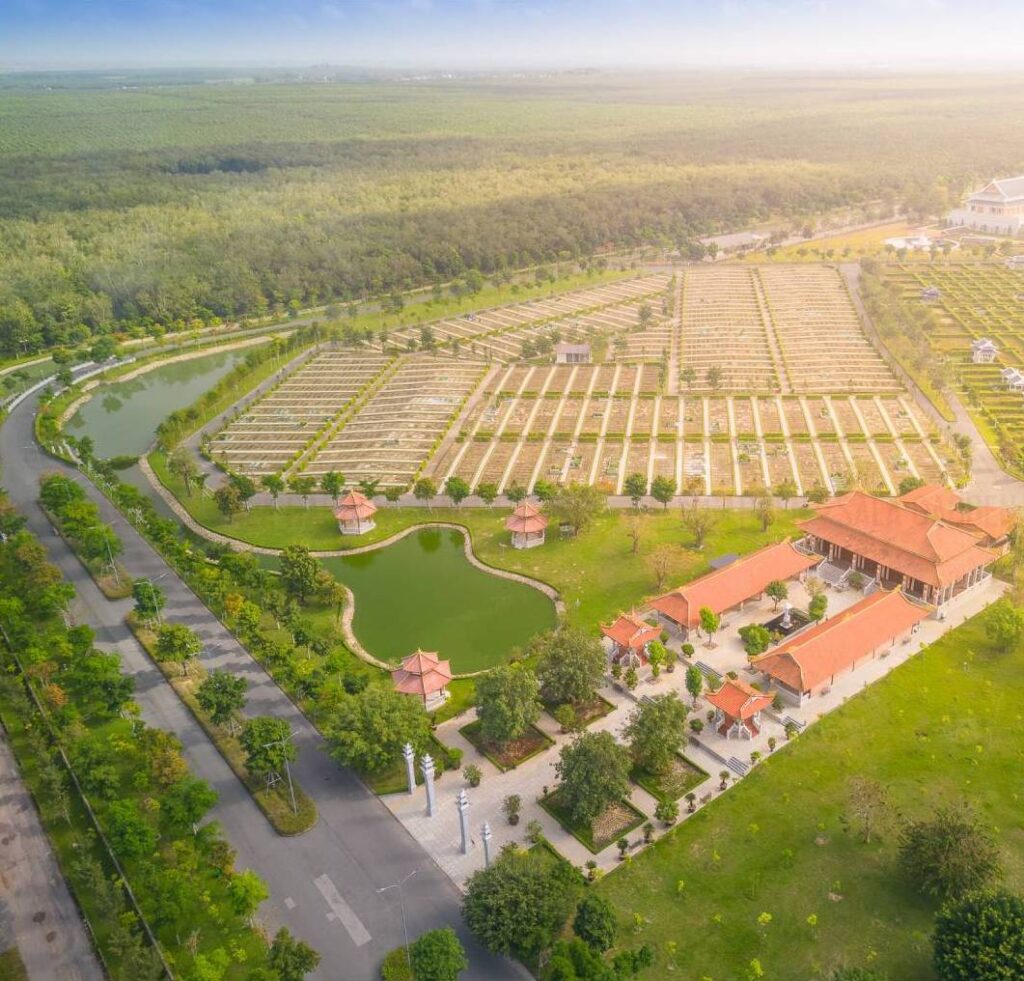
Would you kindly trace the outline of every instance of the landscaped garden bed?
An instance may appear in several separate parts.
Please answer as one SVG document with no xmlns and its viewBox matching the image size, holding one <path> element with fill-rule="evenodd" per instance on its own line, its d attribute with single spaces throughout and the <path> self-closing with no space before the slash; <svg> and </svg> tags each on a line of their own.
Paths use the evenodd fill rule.
<svg viewBox="0 0 1024 981">
<path fill-rule="evenodd" d="M 575 727 L 584 728 L 613 711 L 616 706 L 596 692 L 590 701 L 568 706 L 574 710 L 575 718 Z M 556 721 L 560 721 L 556 713 L 562 707 L 553 703 L 544 703 L 545 709 Z"/>
<path fill-rule="evenodd" d="M 656 774 L 640 767 L 634 767 L 630 774 L 632 780 L 658 800 L 675 801 L 702 784 L 710 775 L 683 755 L 677 754 L 673 759 L 669 772 L 665 774 Z"/>
<path fill-rule="evenodd" d="M 523 735 L 504 744 L 491 743 L 484 740 L 481 730 L 481 723 L 477 720 L 462 727 L 459 731 L 476 749 L 503 772 L 512 769 L 554 745 L 554 741 L 535 726 L 530 726 Z"/>
<path fill-rule="evenodd" d="M 593 853 L 597 854 L 629 833 L 646 821 L 646 815 L 625 799 L 610 804 L 592 823 L 589 827 L 582 826 L 572 821 L 560 800 L 557 788 L 539 801 L 542 808 L 557 820 L 563 828 L 571 834 Z"/>
</svg>

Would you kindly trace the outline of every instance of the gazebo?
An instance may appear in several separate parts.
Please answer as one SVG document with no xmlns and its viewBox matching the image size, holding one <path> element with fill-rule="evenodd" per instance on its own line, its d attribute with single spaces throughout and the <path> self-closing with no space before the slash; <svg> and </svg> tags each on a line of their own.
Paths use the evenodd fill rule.
<svg viewBox="0 0 1024 981">
<path fill-rule="evenodd" d="M 512 514 L 506 521 L 505 526 L 512 534 L 512 547 L 519 549 L 529 548 L 543 544 L 545 540 L 545 531 L 548 520 L 535 505 L 523 500 L 514 510 Z"/>
<path fill-rule="evenodd" d="M 760 733 L 760 713 L 772 704 L 774 696 L 763 693 L 738 679 L 727 679 L 717 691 L 706 694 L 706 700 L 716 709 L 712 725 L 716 733 L 727 738 L 751 739 Z"/>
<path fill-rule="evenodd" d="M 335 512 L 335 517 L 338 522 L 339 529 L 343 535 L 359 535 L 371 530 L 376 526 L 373 517 L 377 509 L 376 505 L 359 491 L 351 490 L 340 502 Z"/>
<path fill-rule="evenodd" d="M 391 673 L 396 690 L 402 693 L 421 697 L 425 708 L 431 710 L 441 705 L 448 697 L 447 685 L 453 678 L 449 660 L 441 661 L 437 653 L 418 650 L 401 661 L 401 667 Z"/>
<path fill-rule="evenodd" d="M 613 663 L 623 664 L 627 667 L 638 667 L 648 662 L 648 644 L 659 638 L 661 630 L 660 626 L 647 624 L 633 611 L 628 614 L 622 614 L 610 625 L 600 625 L 601 633 L 612 642 L 611 659 Z"/>
</svg>

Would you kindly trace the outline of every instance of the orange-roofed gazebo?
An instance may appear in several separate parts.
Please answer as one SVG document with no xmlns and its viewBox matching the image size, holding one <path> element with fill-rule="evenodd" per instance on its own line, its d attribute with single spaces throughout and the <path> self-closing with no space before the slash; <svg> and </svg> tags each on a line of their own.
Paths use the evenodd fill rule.
<svg viewBox="0 0 1024 981">
<path fill-rule="evenodd" d="M 647 624 L 634 611 L 628 614 L 622 614 L 610 625 L 601 625 L 601 633 L 612 642 L 611 659 L 613 663 L 620 663 L 630 667 L 638 667 L 648 662 L 648 645 L 659 638 L 661 630 L 660 626 Z"/>
<path fill-rule="evenodd" d="M 401 661 L 401 667 L 391 673 L 396 690 L 402 693 L 419 696 L 428 710 L 435 708 L 448 698 L 447 685 L 453 678 L 449 660 L 440 660 L 437 653 L 418 650 Z"/>
<path fill-rule="evenodd" d="M 358 491 L 350 490 L 340 502 L 334 513 L 341 533 L 345 535 L 359 535 L 375 528 L 373 517 L 377 509 L 376 505 L 364 495 Z"/>
<path fill-rule="evenodd" d="M 506 521 L 505 526 L 512 534 L 512 547 L 519 549 L 535 547 L 544 543 L 548 520 L 536 506 L 526 501 L 517 505 L 512 514 Z"/>
<path fill-rule="evenodd" d="M 715 716 L 712 724 L 714 729 L 718 734 L 727 738 L 751 739 L 760 733 L 760 712 L 772 705 L 773 696 L 764 693 L 737 679 L 726 679 L 719 689 L 706 695 L 706 699 L 715 709 Z"/>
</svg>

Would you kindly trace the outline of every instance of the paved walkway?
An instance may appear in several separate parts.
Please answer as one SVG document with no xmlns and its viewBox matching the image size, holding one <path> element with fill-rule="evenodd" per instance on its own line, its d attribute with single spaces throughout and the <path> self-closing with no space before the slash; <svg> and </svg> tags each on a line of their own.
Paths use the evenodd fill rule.
<svg viewBox="0 0 1024 981">
<path fill-rule="evenodd" d="M 20 778 L 15 760 L 4 736 L 0 730 L 0 951 L 17 946 L 31 981 L 101 981 L 105 976 L 93 950 L 76 905 L 63 878 L 30 794 Z"/>
<path fill-rule="evenodd" d="M 561 748 L 573 737 L 561 734 L 557 723 L 544 712 L 537 726 L 554 740 L 556 745 L 504 774 L 465 739 L 458 730 L 476 717 L 475 710 L 439 725 L 437 735 L 444 744 L 464 750 L 463 764 L 475 763 L 484 774 L 479 788 L 468 788 L 461 774 L 449 773 L 436 783 L 436 815 L 427 817 L 425 789 L 420 785 L 414 794 L 400 793 L 382 799 L 460 888 L 473 871 L 484 866 L 482 826 L 485 821 L 490 825 L 492 857 L 507 842 L 525 843 L 527 823 L 538 820 L 547 839 L 571 862 L 580 867 L 592 859 L 606 872 L 621 862 L 614 842 L 595 856 L 539 805 L 539 799 L 559 782 L 554 768 Z M 990 579 L 951 603 L 944 620 L 927 619 L 911 641 L 839 678 L 828 693 L 811 699 L 799 708 L 787 704 L 783 714 L 810 725 L 881 678 L 1002 595 L 1006 584 Z M 723 760 L 734 757 L 749 767 L 751 751 L 769 756 L 768 738 L 774 736 L 778 753 L 788 744 L 783 725 L 763 715 L 761 735 L 752 740 L 725 739 L 704 729 L 697 742 L 684 746 L 685 756 L 708 773 L 708 779 L 693 789 L 702 805 L 725 792 L 740 778 L 732 775 L 725 791 L 719 789 Z M 775 614 L 773 601 L 764 598 L 729 614 L 713 648 L 698 644 L 694 660 L 701 661 L 723 676 L 733 670 L 749 682 L 757 679 L 748 671 L 748 660 L 737 631 L 748 623 L 762 623 Z M 685 664 L 681 659 L 674 672 L 653 680 L 647 671 L 633 696 L 609 684 L 600 693 L 616 706 L 613 711 L 587 728 L 592 731 L 610 730 L 617 738 L 640 697 L 674 691 L 691 707 L 690 717 L 704 720 L 710 707 L 703 697 L 694 706 L 685 688 Z M 629 798 L 655 826 L 655 840 L 668 832 L 654 817 L 655 799 L 641 788 L 633 784 Z M 471 848 L 463 855 L 456 797 L 465 788 L 470 804 Z M 829 617 L 863 599 L 859 591 L 829 592 Z M 502 812 L 502 802 L 508 794 L 519 794 L 522 800 L 521 818 L 517 826 L 510 826 Z M 810 598 L 800 583 L 790 583 L 791 601 L 795 607 L 806 607 Z M 642 831 L 638 827 L 627 836 L 636 848 L 642 844 Z M 680 822 L 688 817 L 685 800 L 680 802 Z M 679 650 L 678 640 L 669 645 Z"/>
</svg>

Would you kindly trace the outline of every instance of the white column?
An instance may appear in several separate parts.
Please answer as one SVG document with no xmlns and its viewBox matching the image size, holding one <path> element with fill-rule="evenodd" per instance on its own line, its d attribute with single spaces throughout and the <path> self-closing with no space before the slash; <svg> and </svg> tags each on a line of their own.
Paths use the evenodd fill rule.
<svg viewBox="0 0 1024 981">
<path fill-rule="evenodd" d="M 415 772 L 415 753 L 411 744 L 407 742 L 403 748 L 403 756 L 405 760 L 407 770 L 408 792 L 410 795 L 414 794 L 416 789 Z"/>
<path fill-rule="evenodd" d="M 434 762 L 431 756 L 428 754 L 422 758 L 421 765 L 427 797 L 427 816 L 433 816 L 435 808 L 434 777 Z"/>
</svg>

